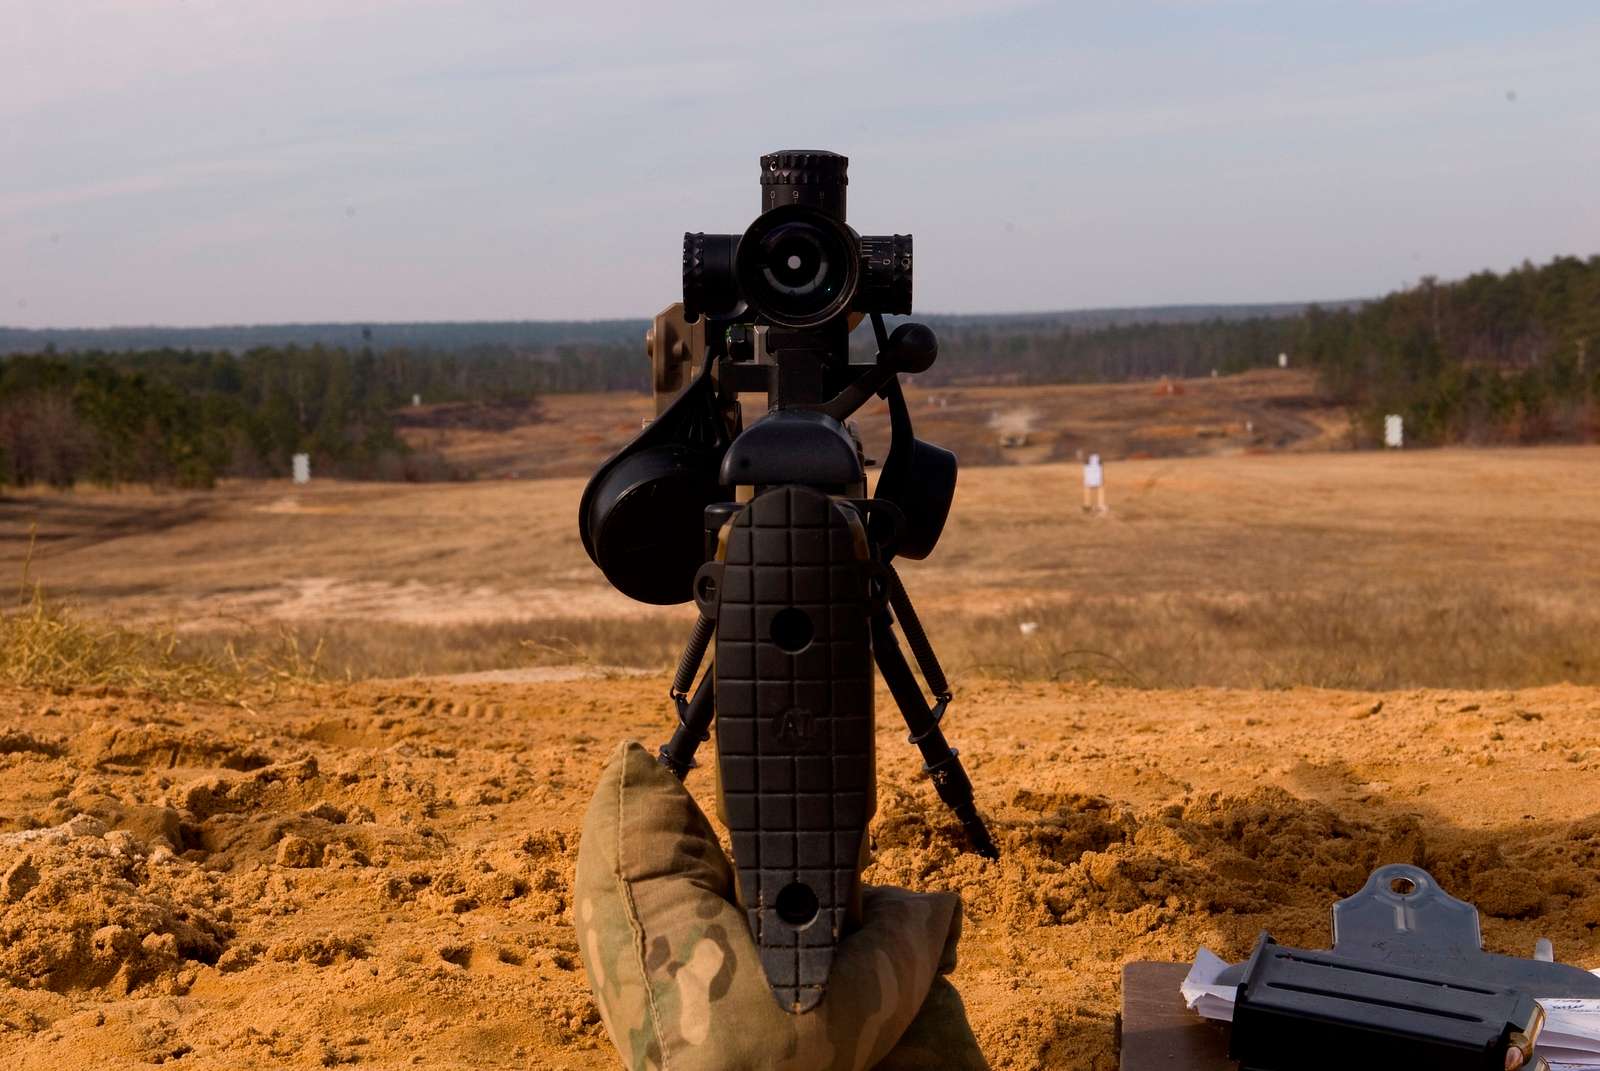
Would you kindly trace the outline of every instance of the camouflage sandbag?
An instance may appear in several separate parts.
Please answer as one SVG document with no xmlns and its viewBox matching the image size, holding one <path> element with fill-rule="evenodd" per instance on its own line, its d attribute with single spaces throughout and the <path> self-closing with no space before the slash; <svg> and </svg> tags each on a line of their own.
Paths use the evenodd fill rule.
<svg viewBox="0 0 1600 1071">
<path fill-rule="evenodd" d="M 937 1067 L 955 1069 L 985 1068 L 955 989 L 937 975 L 953 970 L 960 923 L 959 898 L 949 893 L 916 894 L 891 887 L 864 890 L 862 928 L 839 944 L 826 997 L 816 1009 L 798 1016 L 785 1012 L 771 995 L 741 909 L 734 904 L 734 873 L 703 813 L 678 781 L 635 742 L 621 746 L 607 766 L 584 821 L 573 901 L 580 950 L 606 1030 L 629 1068 L 668 1071 L 743 1071 Z"/>
</svg>

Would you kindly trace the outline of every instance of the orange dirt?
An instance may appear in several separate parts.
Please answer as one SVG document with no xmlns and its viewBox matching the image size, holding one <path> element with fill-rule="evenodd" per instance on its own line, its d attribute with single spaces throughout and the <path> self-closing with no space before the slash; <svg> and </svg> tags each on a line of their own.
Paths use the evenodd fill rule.
<svg viewBox="0 0 1600 1071">
<path fill-rule="evenodd" d="M 0 691 L 0 1052 L 17 1068 L 129 1067 L 168 1062 L 187 1068 L 311 1067 L 600 1068 L 614 1066 L 577 959 L 567 903 L 580 818 L 601 763 L 621 738 L 657 743 L 670 727 L 663 678 L 523 683 L 384 682 L 320 689 L 242 709 L 129 696 Z M 1566 961 L 1600 965 L 1600 819 L 1592 786 L 1600 772 L 1600 690 L 1563 686 L 1516 693 L 1145 692 L 1098 687 L 985 683 L 962 693 L 950 722 L 1005 855 L 997 865 L 965 854 L 893 718 L 880 716 L 880 800 L 870 881 L 961 891 L 968 918 L 956 980 L 982 1043 L 997 1068 L 1114 1069 L 1118 965 L 1131 959 L 1186 959 L 1200 944 L 1239 958 L 1263 927 L 1288 943 L 1326 944 L 1328 906 L 1383 861 L 1416 861 L 1482 909 L 1489 947 L 1526 955 L 1546 935 Z M 705 804 L 712 780 L 703 770 L 690 785 Z"/>
</svg>

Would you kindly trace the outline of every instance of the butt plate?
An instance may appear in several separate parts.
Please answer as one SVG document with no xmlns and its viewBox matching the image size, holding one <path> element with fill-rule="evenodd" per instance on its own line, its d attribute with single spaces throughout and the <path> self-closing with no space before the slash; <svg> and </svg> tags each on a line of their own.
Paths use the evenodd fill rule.
<svg viewBox="0 0 1600 1071">
<path fill-rule="evenodd" d="M 779 1004 L 793 1012 L 807 1011 L 822 1000 L 837 943 L 846 931 L 859 897 L 859 870 L 867 825 L 875 809 L 873 666 L 869 624 L 872 569 L 863 527 L 854 510 L 806 487 L 781 487 L 761 494 L 735 516 L 727 533 L 716 632 L 715 676 L 720 803 L 732 837 L 739 892 L 769 983 Z"/>
</svg>

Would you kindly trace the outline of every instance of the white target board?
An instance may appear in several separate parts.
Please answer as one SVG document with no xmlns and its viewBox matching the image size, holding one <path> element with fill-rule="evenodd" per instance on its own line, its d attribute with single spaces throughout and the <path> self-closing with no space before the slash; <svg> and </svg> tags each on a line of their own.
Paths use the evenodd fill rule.
<svg viewBox="0 0 1600 1071">
<path fill-rule="evenodd" d="M 1397 414 L 1389 414 L 1385 416 L 1384 431 L 1385 447 L 1397 449 L 1403 447 L 1403 418 Z"/>
<path fill-rule="evenodd" d="M 310 480 L 310 464 L 309 455 L 305 453 L 297 453 L 292 456 L 292 462 L 293 482 L 299 485 L 308 484 Z"/>
</svg>

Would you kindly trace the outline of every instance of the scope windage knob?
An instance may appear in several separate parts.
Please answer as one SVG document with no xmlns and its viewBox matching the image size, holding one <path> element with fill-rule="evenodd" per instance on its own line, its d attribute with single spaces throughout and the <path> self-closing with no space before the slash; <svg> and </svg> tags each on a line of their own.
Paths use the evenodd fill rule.
<svg viewBox="0 0 1600 1071">
<path fill-rule="evenodd" d="M 739 242 L 739 235 L 713 234 L 689 232 L 684 235 L 682 272 L 684 313 L 687 320 L 693 322 L 703 315 L 715 316 L 733 312 L 740 299 L 733 271 L 734 256 Z"/>
<path fill-rule="evenodd" d="M 869 235 L 860 237 L 860 283 L 854 307 L 860 311 L 902 315 L 912 311 L 913 262 L 912 257 L 913 240 L 911 235 Z"/>
<path fill-rule="evenodd" d="M 788 204 L 800 204 L 815 208 L 841 221 L 845 220 L 848 157 L 823 150 L 784 150 L 761 156 L 762 213 Z"/>
</svg>

